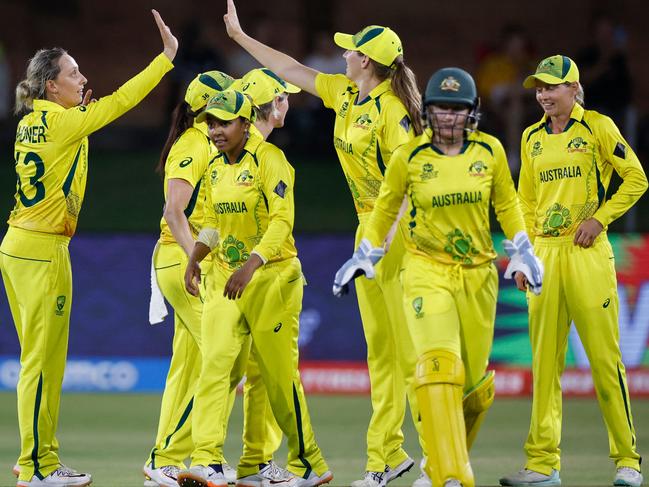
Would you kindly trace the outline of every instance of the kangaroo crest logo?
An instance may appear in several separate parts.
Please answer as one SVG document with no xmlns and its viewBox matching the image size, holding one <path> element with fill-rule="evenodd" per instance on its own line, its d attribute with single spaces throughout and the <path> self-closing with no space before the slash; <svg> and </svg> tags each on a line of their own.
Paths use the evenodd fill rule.
<svg viewBox="0 0 649 487">
<path fill-rule="evenodd" d="M 546 59 L 542 61 L 541 61 L 538 66 L 536 71 L 538 72 L 536 73 L 541 73 L 554 72 L 555 70 L 555 64 L 553 60 L 551 59 Z"/>
<path fill-rule="evenodd" d="M 486 171 L 488 167 L 483 161 L 479 160 L 474 162 L 469 166 L 469 172 L 471 176 L 483 177 L 486 176 Z"/>
<path fill-rule="evenodd" d="M 354 123 L 354 127 L 364 129 L 364 130 L 368 130 L 370 125 L 372 124 L 372 120 L 370 119 L 369 114 L 364 114 L 362 115 L 361 115 L 356 119 Z"/>
<path fill-rule="evenodd" d="M 420 318 L 423 317 L 424 313 L 422 312 L 423 306 L 423 298 L 421 297 L 417 297 L 413 300 L 412 305 L 414 310 L 416 314 L 416 318 Z"/>
<path fill-rule="evenodd" d="M 236 180 L 237 184 L 242 185 L 250 186 L 252 183 L 254 178 L 248 169 L 242 171 L 239 175 Z"/>
<path fill-rule="evenodd" d="M 460 90 L 461 86 L 460 82 L 453 76 L 445 77 L 440 84 L 440 89 L 443 91 L 450 91 L 457 92 Z"/>
<path fill-rule="evenodd" d="M 56 302 L 56 312 L 55 310 L 56 315 L 61 316 L 63 315 L 63 309 L 65 305 L 66 301 L 66 296 L 62 295 L 57 297 Z"/>
<path fill-rule="evenodd" d="M 568 153 L 577 152 L 587 152 L 587 148 L 588 142 L 581 137 L 576 137 L 569 141 L 567 147 Z"/>
</svg>

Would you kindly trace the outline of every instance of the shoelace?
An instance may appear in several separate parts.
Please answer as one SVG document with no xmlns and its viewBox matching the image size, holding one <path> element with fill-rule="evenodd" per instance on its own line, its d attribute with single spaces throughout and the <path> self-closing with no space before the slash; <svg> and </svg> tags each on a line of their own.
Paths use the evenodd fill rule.
<svg viewBox="0 0 649 487">
<path fill-rule="evenodd" d="M 266 476 L 273 480 L 289 480 L 293 475 L 287 470 L 279 466 L 273 461 L 269 461 L 267 469 L 264 473 Z"/>
<path fill-rule="evenodd" d="M 177 480 L 177 476 L 180 470 L 180 468 L 176 466 L 172 465 L 168 465 L 170 466 L 165 466 L 161 468 L 162 473 L 168 477 L 174 480 Z"/>
<path fill-rule="evenodd" d="M 367 473 L 366 471 L 365 479 L 368 480 L 372 480 L 380 484 L 382 483 L 385 473 L 386 472 L 372 472 L 368 471 Z"/>
<path fill-rule="evenodd" d="M 68 467 L 64 465 L 60 465 L 52 474 L 60 477 L 67 477 L 76 476 L 80 475 L 77 471 Z"/>
</svg>

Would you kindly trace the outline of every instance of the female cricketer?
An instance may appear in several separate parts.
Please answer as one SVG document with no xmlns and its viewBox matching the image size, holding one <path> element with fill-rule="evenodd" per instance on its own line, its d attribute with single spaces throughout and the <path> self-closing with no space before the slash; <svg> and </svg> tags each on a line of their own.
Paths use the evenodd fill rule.
<svg viewBox="0 0 649 487">
<path fill-rule="evenodd" d="M 44 49 L 37 52 L 28 65 L 26 78 L 16 88 L 16 113 L 28 112 L 19 122 L 16 135 L 15 151 L 17 178 L 16 204 L 8 220 L 9 228 L 0 247 L 0 268 L 21 347 L 21 370 L 17 388 L 18 412 L 21 446 L 18 487 L 49 485 L 85 486 L 92 482 L 91 476 L 62 466 L 58 456 L 57 428 L 61 389 L 67 354 L 72 283 L 68 244 L 75 231 L 85 191 L 88 166 L 88 136 L 122 115 L 140 102 L 173 66 L 172 62 L 179 43 L 154 9 L 153 14 L 165 48 L 150 65 L 111 95 L 90 103 L 91 89 L 82 96 L 87 79 L 82 75 L 76 61 L 61 48 Z"/>
<path fill-rule="evenodd" d="M 413 74 L 403 61 L 403 49 L 397 34 L 387 27 L 370 26 L 355 35 L 336 33 L 334 41 L 346 51 L 344 55 L 347 63 L 347 75 L 327 75 L 307 67 L 287 55 L 262 44 L 244 33 L 239 23 L 233 1 L 228 0 L 228 12 L 224 18 L 229 35 L 263 65 L 270 68 L 284 79 L 321 98 L 324 104 L 336 112 L 333 142 L 352 194 L 359 220 L 356 238 L 357 244 L 379 192 L 386 164 L 394 150 L 421 132 L 420 97 Z M 366 472 L 362 479 L 353 482 L 352 487 L 379 487 L 408 471 L 414 463 L 402 447 L 404 438 L 401 429 L 405 413 L 407 393 L 414 419 L 418 417 L 412 383 L 415 361 L 412 355 L 412 342 L 406 326 L 401 304 L 402 292 L 398 277 L 402 267 L 405 227 L 397 225 L 391 245 L 392 251 L 377 269 L 378 275 L 376 280 L 358 279 L 356 286 L 358 300 L 367 346 L 373 413 L 368 427 Z"/>
<path fill-rule="evenodd" d="M 271 482 L 288 486 L 311 487 L 330 481 L 333 477 L 315 441 L 298 370 L 298 322 L 304 282 L 292 235 L 294 212 L 294 171 L 282 152 L 249 128 L 255 117 L 250 99 L 240 91 L 226 90 L 214 97 L 196 120 L 207 120 L 209 135 L 219 152 L 209 166 L 204 225 L 192 252 L 185 276 L 187 290 L 194 295 L 199 294 L 200 262 L 212 252 L 213 263 L 205 278 L 206 288 L 201 326 L 202 348 L 202 367 L 193 408 L 192 435 L 195 446 L 191 456 L 192 468 L 177 475 L 180 487 L 203 486 L 226 487 L 222 469 L 223 424 L 212 420 L 219 416 L 225 407 L 232 367 L 244 343 L 251 337 L 274 416 L 288 440 L 289 450 L 298 452 L 299 468 L 289 465 L 293 475 Z M 249 479 L 261 486 L 263 479 Z"/>
<path fill-rule="evenodd" d="M 207 123 L 195 121 L 195 116 L 204 109 L 209 99 L 234 84 L 232 77 L 217 71 L 198 74 L 188 87 L 184 100 L 175 110 L 170 134 L 163 150 L 158 168 L 165 178 L 165 209 L 161 224 L 161 237 L 154 256 L 156 279 L 175 312 L 173 354 L 164 394 L 156 444 L 144 468 L 145 475 L 160 486 L 177 486 L 177 474 L 186 467 L 183 462 L 192 452 L 191 429 L 191 411 L 200 368 L 200 326 L 203 303 L 201 299 L 188 293 L 184 284 L 184 271 L 203 220 L 206 183 L 204 179 L 209 162 L 216 154 L 216 149 L 207 135 Z M 272 480 L 287 475 L 270 460 L 281 443 L 282 435 L 272 413 L 256 359 L 255 350 L 245 343 L 233 369 L 230 382 L 230 399 L 225 412 L 223 427 L 227 426 L 238 384 L 245 372 L 244 399 L 244 451 L 239 463 L 238 473 L 226 463 L 222 464 L 225 478 L 231 484 L 244 477 L 249 485 L 251 476 Z M 288 108 L 288 94 L 300 91 L 295 86 L 289 85 L 268 70 L 257 69 L 250 72 L 235 83 L 260 106 L 255 108 L 258 116 L 251 130 L 265 139 L 275 128 L 282 127 Z M 211 265 L 211 258 L 202 262 Z M 259 464 L 267 465 L 261 471 Z"/>
<path fill-rule="evenodd" d="M 525 447 L 527 462 L 523 470 L 499 480 L 502 485 L 560 485 L 561 386 L 560 379 L 564 367 L 569 329 L 573 320 L 589 359 L 595 388 L 609 436 L 610 454 L 617 468 L 614 485 L 638 487 L 642 481 L 625 372 L 619 345 L 617 286 L 613 252 L 605 231 L 608 225 L 631 207 L 647 189 L 647 179 L 637 157 L 610 118 L 595 111 L 585 109 L 577 65 L 567 56 L 555 55 L 541 61 L 535 73 L 524 80 L 524 88 L 536 88 L 536 98 L 544 113 L 543 119 L 524 130 L 521 142 L 521 172 L 518 192 L 527 228 L 534 240 L 534 247 L 545 266 L 547 277 L 541 295 L 529 295 L 529 327 L 533 358 L 532 363 L 534 391 L 530 429 Z M 614 170 L 624 181 L 608 201 L 604 197 Z M 527 283 L 524 276 L 516 275 L 518 288 L 525 291 Z"/>
<path fill-rule="evenodd" d="M 435 487 L 475 486 L 468 453 L 494 396 L 494 374 L 486 371 L 493 338 L 499 276 L 492 261 L 496 258 L 490 232 L 489 210 L 492 205 L 505 234 L 517 245 L 516 258 L 529 266 L 526 270 L 535 286 L 540 287 L 542 278 L 539 264 L 533 256 L 503 147 L 497 139 L 478 130 L 478 97 L 474 81 L 470 74 L 460 68 L 445 68 L 434 73 L 428 82 L 423 101 L 427 128 L 422 135 L 397 149 L 392 156 L 380 193 L 363 234 L 359 248 L 336 274 L 333 293 L 339 293 L 358 272 L 374 277 L 374 266 L 384 254 L 383 242 L 405 194 L 408 199 L 407 219 L 410 237 L 405 243 L 408 254 L 402 279 L 404 289 L 402 302 L 417 358 L 415 381 L 424 439 L 428 455 L 425 470 Z"/>
<path fill-rule="evenodd" d="M 207 135 L 207 124 L 195 122 L 196 115 L 205 108 L 209 99 L 232 84 L 233 78 L 219 71 L 209 71 L 197 75 L 188 86 L 184 99 L 174 110 L 171 128 L 156 170 L 164 177 L 165 208 L 160 224 L 161 234 L 153 256 L 154 277 L 164 296 L 174 310 L 174 335 L 171 361 L 163 395 L 156 442 L 143 469 L 146 476 L 158 485 L 165 487 L 177 486 L 177 473 L 186 467 L 183 462 L 194 448 L 191 439 L 191 410 L 200 368 L 200 328 L 202 305 L 201 299 L 186 292 L 184 284 L 184 272 L 196 238 L 203 222 L 205 187 L 203 180 L 209 162 L 217 151 Z M 224 472 L 233 484 L 236 479 L 236 472 L 224 463 Z M 232 389 L 234 390 L 243 373 L 234 373 Z M 227 422 L 234 397 L 233 393 L 223 421 Z M 241 363 L 235 370 L 240 372 L 248 354 L 242 354 Z"/>
</svg>

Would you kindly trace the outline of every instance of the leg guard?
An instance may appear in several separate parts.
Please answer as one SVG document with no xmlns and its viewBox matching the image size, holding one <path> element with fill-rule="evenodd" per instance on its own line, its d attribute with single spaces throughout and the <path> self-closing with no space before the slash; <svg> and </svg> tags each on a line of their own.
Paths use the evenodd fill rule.
<svg viewBox="0 0 649 487">
<path fill-rule="evenodd" d="M 466 437 L 467 449 L 470 450 L 476 438 L 477 434 L 486 415 L 487 410 L 491 407 L 495 394 L 494 371 L 488 371 L 478 384 L 466 394 L 463 400 L 463 408 L 466 431 Z"/>
<path fill-rule="evenodd" d="M 425 469 L 432 481 L 434 487 L 443 487 L 447 480 L 456 479 L 465 487 L 474 487 L 474 478 L 469 461 L 466 443 L 466 434 L 462 406 L 462 392 L 465 379 L 463 361 L 453 353 L 445 350 L 431 350 L 420 356 L 417 363 L 415 382 L 422 423 L 424 440 L 429 454 Z"/>
</svg>

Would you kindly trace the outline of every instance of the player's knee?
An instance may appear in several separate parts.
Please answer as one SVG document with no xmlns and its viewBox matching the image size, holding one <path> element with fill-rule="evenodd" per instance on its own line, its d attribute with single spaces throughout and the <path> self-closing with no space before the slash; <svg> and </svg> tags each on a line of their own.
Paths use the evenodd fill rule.
<svg viewBox="0 0 649 487">
<path fill-rule="evenodd" d="M 447 384 L 463 386 L 465 381 L 465 375 L 464 366 L 461 358 L 454 353 L 443 349 L 434 349 L 426 352 L 419 357 L 416 365 L 415 382 L 415 387 L 418 388 L 426 385 L 439 384 Z"/>
</svg>

